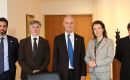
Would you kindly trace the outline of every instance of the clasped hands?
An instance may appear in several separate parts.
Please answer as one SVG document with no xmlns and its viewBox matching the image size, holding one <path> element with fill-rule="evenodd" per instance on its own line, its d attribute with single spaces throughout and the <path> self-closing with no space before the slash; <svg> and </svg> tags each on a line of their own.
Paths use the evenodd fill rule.
<svg viewBox="0 0 130 80">
<path fill-rule="evenodd" d="M 94 60 L 90 60 L 88 63 L 89 67 L 93 67 L 92 68 L 96 67 L 96 61 Z"/>
</svg>

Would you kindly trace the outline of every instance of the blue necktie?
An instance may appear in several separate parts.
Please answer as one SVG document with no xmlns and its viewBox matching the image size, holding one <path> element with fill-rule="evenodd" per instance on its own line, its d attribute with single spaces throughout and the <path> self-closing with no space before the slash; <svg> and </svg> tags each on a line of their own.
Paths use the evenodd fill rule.
<svg viewBox="0 0 130 80">
<path fill-rule="evenodd" d="M 68 53 L 70 61 L 70 64 L 73 68 L 73 49 L 72 44 L 70 38 L 70 34 L 68 34 Z"/>
<path fill-rule="evenodd" d="M 3 39 L 5 38 L 0 38 L 1 42 L 0 43 L 0 73 L 1 75 L 4 71 L 4 46 Z"/>
</svg>

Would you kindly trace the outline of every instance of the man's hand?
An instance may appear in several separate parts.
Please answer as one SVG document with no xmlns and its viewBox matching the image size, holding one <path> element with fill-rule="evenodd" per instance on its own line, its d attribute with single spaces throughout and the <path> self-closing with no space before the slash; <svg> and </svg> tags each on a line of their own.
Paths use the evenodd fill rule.
<svg viewBox="0 0 130 80">
<path fill-rule="evenodd" d="M 40 71 L 41 70 L 33 70 L 33 73 L 36 73 Z"/>
<path fill-rule="evenodd" d="M 86 80 L 86 76 L 81 76 L 81 79 L 79 80 Z"/>
</svg>

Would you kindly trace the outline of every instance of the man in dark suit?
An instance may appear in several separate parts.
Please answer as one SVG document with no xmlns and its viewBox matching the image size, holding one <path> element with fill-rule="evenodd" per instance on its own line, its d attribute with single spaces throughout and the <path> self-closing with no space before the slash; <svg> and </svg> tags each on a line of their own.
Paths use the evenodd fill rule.
<svg viewBox="0 0 130 80">
<path fill-rule="evenodd" d="M 31 36 L 23 39 L 21 41 L 20 39 L 19 53 L 19 57 L 18 61 L 21 67 L 21 79 L 24 80 L 29 80 L 27 79 L 28 75 L 32 74 L 31 75 L 39 73 L 43 73 L 48 71 L 47 68 L 49 63 L 50 57 L 50 49 L 48 41 L 40 36 L 39 36 L 41 25 L 41 23 L 39 21 L 35 20 L 34 20 L 30 22 L 30 26 Z"/>
<path fill-rule="evenodd" d="M 119 61 L 121 62 L 120 76 L 120 80 L 130 80 L 130 22 L 127 27 L 129 35 L 125 37 L 120 39 L 117 41 L 116 52 L 115 58 Z"/>
<path fill-rule="evenodd" d="M 0 80 L 15 80 L 16 66 L 15 64 L 17 60 L 18 52 L 18 45 L 19 47 L 18 41 L 17 39 L 13 37 L 6 34 L 8 26 L 8 22 L 7 19 L 6 19 L 2 17 L 1 19 L 0 17 Z"/>
<path fill-rule="evenodd" d="M 61 75 L 61 80 L 85 80 L 86 72 L 86 65 L 84 59 L 85 55 L 85 51 L 84 38 L 80 36 L 77 34 L 73 33 L 74 25 L 74 18 L 72 16 L 68 15 L 69 16 L 65 16 L 64 20 L 63 25 L 65 29 L 65 33 L 59 35 L 55 37 L 54 44 L 53 66 L 53 71 L 59 72 Z"/>
</svg>

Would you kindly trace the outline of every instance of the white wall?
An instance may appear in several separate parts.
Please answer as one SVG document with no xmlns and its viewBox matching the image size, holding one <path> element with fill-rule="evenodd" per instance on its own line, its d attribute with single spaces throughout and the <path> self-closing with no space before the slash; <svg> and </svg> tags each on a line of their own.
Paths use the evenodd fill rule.
<svg viewBox="0 0 130 80">
<path fill-rule="evenodd" d="M 19 39 L 25 38 L 26 36 L 26 14 L 34 15 L 36 17 L 34 18 L 42 22 L 43 24 L 43 16 L 41 11 L 41 7 L 40 0 L 8 0 L 8 11 L 9 27 L 9 34 L 10 34 L 17 37 Z M 41 32 L 41 36 L 44 36 L 44 27 L 42 27 Z"/>
<path fill-rule="evenodd" d="M 114 11 L 115 15 L 114 13 L 115 17 L 115 24 L 118 29 L 119 27 L 119 29 L 121 33 L 121 37 L 123 37 L 127 35 L 128 33 L 127 29 L 127 25 L 130 21 L 130 3 L 129 5 L 130 1 L 130 0 L 115 0 L 115 13 Z"/>
<path fill-rule="evenodd" d="M 130 12 L 129 7 L 130 7 L 129 2 L 130 4 L 130 0 L 95 0 L 94 3 L 93 19 L 94 20 L 100 19 L 101 20 L 105 23 L 108 34 L 108 36 L 114 40 L 115 42 L 115 32 L 117 29 L 118 28 L 121 33 L 120 32 L 121 37 L 123 37 L 127 35 L 128 35 L 127 28 L 126 28 L 129 21 L 130 23 L 130 14 L 129 16 Z"/>
<path fill-rule="evenodd" d="M 7 18 L 7 0 L 0 0 L 0 17 L 3 17 Z"/>
<path fill-rule="evenodd" d="M 93 0 L 72 0 L 68 1 L 64 0 L 60 0 L 56 1 L 58 0 L 54 1 L 56 0 L 52 1 L 54 0 L 50 1 L 49 0 L 47 1 L 43 1 L 42 4 L 42 10 L 43 14 L 92 14 L 92 12 Z"/>
</svg>

